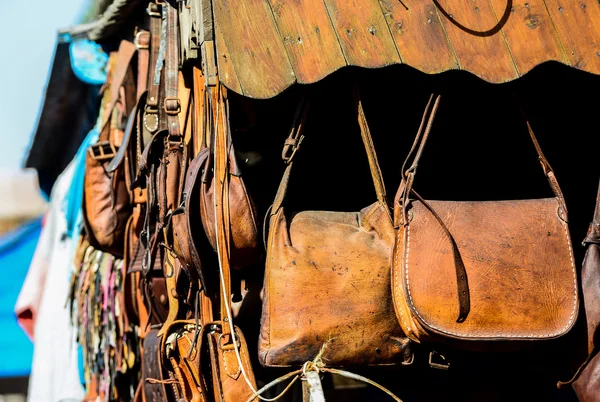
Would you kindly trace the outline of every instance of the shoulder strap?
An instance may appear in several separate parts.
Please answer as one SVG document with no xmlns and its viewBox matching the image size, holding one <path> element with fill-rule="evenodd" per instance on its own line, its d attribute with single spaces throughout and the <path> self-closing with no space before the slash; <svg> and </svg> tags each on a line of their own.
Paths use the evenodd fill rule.
<svg viewBox="0 0 600 402">
<path fill-rule="evenodd" d="M 403 175 L 401 184 L 396 197 L 397 202 L 403 197 L 405 202 L 412 190 L 417 167 L 423 151 L 426 142 L 429 136 L 431 128 L 440 100 L 440 96 L 438 96 L 429 116 L 427 127 L 422 135 L 423 122 L 428 113 L 430 101 L 428 104 L 425 111 L 422 122 L 412 147 L 403 165 Z M 529 122 L 525 118 L 530 137 L 536 150 L 541 166 L 553 192 L 559 203 L 560 208 L 559 217 L 567 223 L 567 211 L 564 197 L 557 180 L 551 167 L 544 155 Z M 417 142 L 419 145 L 411 165 L 407 170 L 405 167 L 408 161 L 414 152 Z"/>
<path fill-rule="evenodd" d="M 271 215 L 275 215 L 283 203 L 286 194 L 293 163 L 293 159 L 301 144 L 304 138 L 303 131 L 309 106 L 307 101 L 303 99 L 298 106 L 290 132 L 284 146 L 282 153 L 282 157 L 287 166 L 279 186 L 271 211 Z M 391 215 L 388 206 L 385 187 L 370 131 L 368 126 L 361 99 L 357 88 L 355 86 L 353 91 L 358 121 L 363 142 L 367 155 L 371 173 L 378 201 L 384 208 L 391 222 Z"/>
</svg>

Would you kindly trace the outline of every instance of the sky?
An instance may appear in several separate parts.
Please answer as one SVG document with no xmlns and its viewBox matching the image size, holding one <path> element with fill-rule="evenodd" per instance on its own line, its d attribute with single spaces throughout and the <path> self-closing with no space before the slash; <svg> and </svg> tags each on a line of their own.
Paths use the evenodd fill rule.
<svg viewBox="0 0 600 402">
<path fill-rule="evenodd" d="M 0 26 L 0 92 L 0 170 L 12 170 L 22 167 L 25 157 L 25 153 L 36 125 L 39 109 L 50 69 L 57 37 L 57 31 L 75 24 L 80 16 L 86 0 L 22 0 L 18 1 L 0 0 L 2 8 L 2 22 Z"/>
</svg>

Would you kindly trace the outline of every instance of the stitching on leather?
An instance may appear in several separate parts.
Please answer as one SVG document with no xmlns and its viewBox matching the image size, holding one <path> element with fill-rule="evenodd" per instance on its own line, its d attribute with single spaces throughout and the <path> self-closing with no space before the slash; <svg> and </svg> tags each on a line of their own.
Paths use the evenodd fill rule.
<svg viewBox="0 0 600 402">
<path fill-rule="evenodd" d="M 398 266 L 398 255 L 399 253 L 398 246 L 400 242 L 400 229 L 397 232 L 397 239 L 395 249 L 395 261 L 394 266 Z M 403 307 L 398 302 L 398 309 L 400 313 L 401 318 L 406 328 L 406 332 L 412 332 L 406 320 L 402 311 Z M 401 294 L 403 297 L 403 293 L 400 293 L 401 289 L 400 290 L 401 279 L 400 281 L 397 274 L 395 278 L 396 286 L 396 294 L 400 296 Z M 407 249 L 408 251 L 408 246 Z"/>
<path fill-rule="evenodd" d="M 565 231 L 568 244 L 572 270 L 574 277 L 575 290 L 574 295 L 574 307 L 568 323 L 562 329 L 557 332 L 546 334 L 517 335 L 507 334 L 495 334 L 491 337 L 525 338 L 540 338 L 551 337 L 563 334 L 571 325 L 574 319 L 575 313 L 577 309 L 577 282 L 575 264 L 573 254 L 571 241 L 566 223 L 559 219 Z M 407 291 L 411 305 L 413 306 L 413 312 L 428 326 L 442 333 L 459 337 L 466 338 L 465 335 L 443 330 L 427 322 L 419 313 L 414 306 L 410 290 L 410 286 L 408 274 L 409 255 L 410 247 L 410 225 L 407 223 L 406 230 L 407 239 L 406 239 L 405 268 Z M 469 336 L 468 339 L 488 338 L 491 336 Z"/>
<path fill-rule="evenodd" d="M 227 363 L 227 359 L 225 359 L 226 353 L 235 353 L 232 351 L 223 351 L 223 364 L 225 371 L 230 377 L 234 377 L 240 374 L 241 369 L 238 364 L 238 368 L 236 372 L 235 373 L 231 373 L 229 370 Z"/>
</svg>

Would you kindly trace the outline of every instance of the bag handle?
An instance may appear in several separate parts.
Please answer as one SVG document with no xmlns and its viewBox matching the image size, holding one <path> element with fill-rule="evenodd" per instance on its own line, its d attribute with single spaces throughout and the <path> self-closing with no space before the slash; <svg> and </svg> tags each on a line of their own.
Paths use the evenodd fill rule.
<svg viewBox="0 0 600 402">
<path fill-rule="evenodd" d="M 287 191 L 294 157 L 300 146 L 304 138 L 303 131 L 309 107 L 309 103 L 306 99 L 302 99 L 296 111 L 293 124 L 282 151 L 282 159 L 287 165 L 271 209 L 271 216 L 275 215 L 281 207 Z M 384 208 L 391 223 L 391 216 L 387 201 L 385 186 L 375 150 L 371 134 L 367 122 L 359 92 L 356 86 L 353 89 L 353 95 L 355 102 L 358 121 L 363 142 L 367 155 L 372 178 L 378 201 Z"/>
<path fill-rule="evenodd" d="M 404 204 L 407 200 L 408 196 L 411 192 L 419 161 L 428 138 L 438 105 L 440 100 L 439 94 L 431 111 L 425 132 L 422 134 L 423 123 L 428 113 L 431 97 L 428 103 L 420 126 L 416 137 L 412 147 L 402 167 L 402 178 L 401 183 L 395 198 L 395 204 Z M 533 131 L 530 123 L 522 112 L 526 123 L 531 140 L 538 155 L 538 159 L 551 188 L 559 204 L 559 216 L 563 221 L 568 222 L 566 205 L 562 191 L 555 176 L 553 169 L 544 155 L 537 139 Z M 419 143 L 418 149 L 411 165 L 407 170 L 405 168 L 416 148 Z M 406 222 L 406 215 L 402 216 L 403 222 Z"/>
</svg>

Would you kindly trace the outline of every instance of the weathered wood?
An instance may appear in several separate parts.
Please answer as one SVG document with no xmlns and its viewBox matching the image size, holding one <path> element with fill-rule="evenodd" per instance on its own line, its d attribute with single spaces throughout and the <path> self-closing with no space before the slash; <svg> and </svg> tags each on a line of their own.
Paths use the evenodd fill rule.
<svg viewBox="0 0 600 402">
<path fill-rule="evenodd" d="M 600 73 L 600 4 L 594 0 L 546 0 L 547 8 L 559 36 L 570 65 L 576 68 L 597 74 Z"/>
<path fill-rule="evenodd" d="M 276 27 L 269 4 L 264 0 L 213 0 L 213 11 L 216 25 L 218 25 L 223 37 L 224 44 L 234 56 L 231 61 L 242 86 L 244 95 L 253 98 L 268 98 L 276 95 L 296 81 L 295 75 Z M 230 82 L 224 82 L 228 87 Z"/>
<path fill-rule="evenodd" d="M 567 63 L 566 57 L 561 48 L 560 42 L 543 0 L 513 0 L 511 10 L 506 23 L 502 28 L 505 38 L 517 67 L 519 75 L 523 75 L 539 64 L 549 60 L 555 60 Z M 496 15 L 500 20 L 507 7 L 507 0 L 490 0 Z"/>
<path fill-rule="evenodd" d="M 291 2 L 287 0 L 268 0 L 270 5 L 286 50 L 299 83 L 313 83 L 323 78 L 332 72 L 346 65 L 342 51 L 323 0 L 309 0 L 298 2 Z"/>
<path fill-rule="evenodd" d="M 225 43 L 218 24 L 215 24 L 216 54 L 219 78 L 228 88 L 237 93 L 243 94 L 243 90 L 240 83 L 236 72 L 233 65 L 231 55 Z"/>
<path fill-rule="evenodd" d="M 403 62 L 422 71 L 429 73 L 437 73 L 458 68 L 458 64 L 449 44 L 433 3 L 429 2 L 411 4 L 409 9 L 401 2 L 397 0 L 380 0 L 381 6 Z"/>
<path fill-rule="evenodd" d="M 518 77 L 516 69 L 501 32 L 500 26 L 488 0 L 440 0 L 435 2 L 440 6 L 437 11 L 450 40 L 461 69 L 473 72 L 483 79 L 492 82 L 504 82 Z"/>
<path fill-rule="evenodd" d="M 337 32 L 338 38 L 348 65 L 352 65 L 373 68 L 396 64 L 401 62 L 396 46 L 377 0 L 324 0 L 330 17 Z"/>
</svg>

